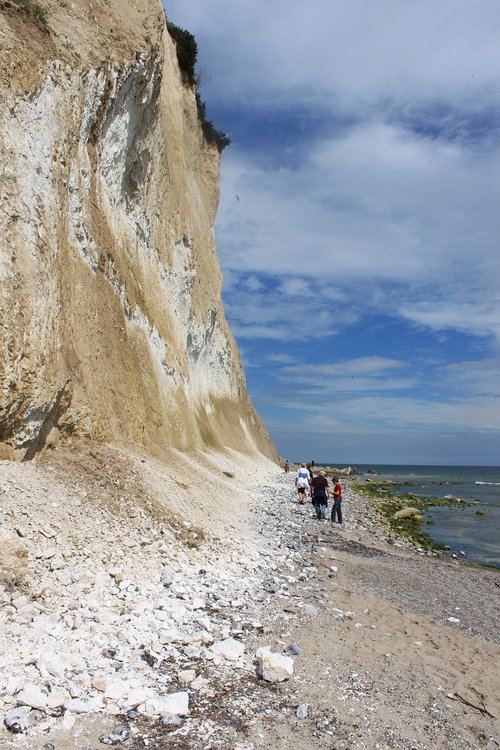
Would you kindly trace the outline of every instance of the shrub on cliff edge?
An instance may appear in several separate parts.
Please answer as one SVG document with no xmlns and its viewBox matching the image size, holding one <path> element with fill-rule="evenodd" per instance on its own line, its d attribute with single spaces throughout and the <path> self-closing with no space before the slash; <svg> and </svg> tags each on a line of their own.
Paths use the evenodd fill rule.
<svg viewBox="0 0 500 750">
<path fill-rule="evenodd" d="M 199 74 L 196 73 L 196 66 L 198 51 L 197 44 L 194 36 L 188 31 L 177 26 L 166 19 L 167 28 L 171 37 L 175 41 L 178 64 L 185 77 L 186 82 L 190 85 L 197 87 L 207 76 L 206 70 Z M 214 125 L 212 121 L 207 119 L 206 110 L 206 104 L 196 92 L 196 100 L 198 116 L 200 121 L 205 139 L 210 143 L 215 143 L 220 154 L 232 141 L 223 131 L 218 130 Z"/>
<path fill-rule="evenodd" d="M 191 86 L 196 83 L 195 69 L 197 60 L 198 50 L 196 41 L 194 35 L 188 31 L 177 26 L 166 19 L 167 28 L 171 37 L 175 41 L 177 57 L 180 69 L 185 73 L 187 81 Z"/>
<path fill-rule="evenodd" d="M 208 120 L 206 114 L 206 105 L 204 101 L 202 101 L 198 93 L 196 93 L 196 99 L 198 114 L 206 140 L 210 143 L 215 143 L 220 153 L 231 143 L 231 139 L 223 131 L 216 129 L 212 121 Z"/>
</svg>

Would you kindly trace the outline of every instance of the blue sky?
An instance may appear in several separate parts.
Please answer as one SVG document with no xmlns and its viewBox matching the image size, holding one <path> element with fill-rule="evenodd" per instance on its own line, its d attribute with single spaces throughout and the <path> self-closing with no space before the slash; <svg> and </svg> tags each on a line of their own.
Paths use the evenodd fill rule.
<svg viewBox="0 0 500 750">
<path fill-rule="evenodd" d="M 264 4 L 241 0 L 173 0 L 165 4 L 168 19 L 196 35 L 200 66 L 210 77 L 200 92 L 210 119 L 233 140 L 222 159 L 220 203 L 216 227 L 217 250 L 224 275 L 224 304 L 244 362 L 249 393 L 282 455 L 290 459 L 356 463 L 500 464 L 500 86 L 499 3 L 495 0 L 313 0 L 309 3 L 271 0 Z"/>
</svg>

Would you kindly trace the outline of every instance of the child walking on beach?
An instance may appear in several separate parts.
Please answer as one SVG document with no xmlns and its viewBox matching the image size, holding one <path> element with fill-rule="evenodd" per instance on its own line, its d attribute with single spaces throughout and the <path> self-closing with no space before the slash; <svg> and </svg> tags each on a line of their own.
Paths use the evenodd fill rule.
<svg viewBox="0 0 500 750">
<path fill-rule="evenodd" d="M 334 476 L 332 480 L 333 482 L 333 501 L 334 499 L 331 515 L 331 521 L 334 522 L 337 517 L 338 523 L 342 525 L 342 488 L 338 477 Z"/>
</svg>

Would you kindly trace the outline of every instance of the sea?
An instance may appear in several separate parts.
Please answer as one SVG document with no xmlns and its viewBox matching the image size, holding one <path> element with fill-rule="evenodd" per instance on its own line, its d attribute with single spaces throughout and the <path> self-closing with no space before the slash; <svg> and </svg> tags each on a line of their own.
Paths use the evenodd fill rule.
<svg viewBox="0 0 500 750">
<path fill-rule="evenodd" d="M 450 547 L 449 554 L 456 554 L 460 559 L 500 569 L 500 467 L 483 466 L 391 465 L 355 465 L 358 472 L 377 481 L 391 480 L 397 484 L 390 491 L 399 495 L 410 493 L 427 498 L 445 498 L 452 495 L 462 502 L 449 506 L 433 506 L 424 512 L 425 523 L 422 527 L 434 541 Z"/>
</svg>

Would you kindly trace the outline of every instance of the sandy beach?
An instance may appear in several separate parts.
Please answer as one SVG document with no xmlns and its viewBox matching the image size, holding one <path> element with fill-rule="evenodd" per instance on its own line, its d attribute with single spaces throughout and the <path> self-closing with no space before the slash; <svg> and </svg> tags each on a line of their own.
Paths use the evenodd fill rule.
<svg viewBox="0 0 500 750">
<path fill-rule="evenodd" d="M 0 747 L 93 750 L 111 743 L 130 750 L 152 748 L 256 750 L 260 748 L 395 748 L 467 750 L 500 748 L 500 630 L 499 573 L 421 554 L 400 543 L 388 543 L 363 498 L 345 483 L 344 528 L 314 519 L 311 504 L 297 505 L 292 476 L 259 456 L 245 457 L 233 452 L 189 455 L 173 453 L 169 466 L 115 447 L 84 444 L 52 452 L 30 465 L 0 461 L 1 536 L 0 697 L 2 716 L 23 707 L 29 723 L 25 730 L 0 729 Z M 293 674 L 283 681 L 269 682 L 258 674 L 256 651 L 263 646 L 293 661 Z M 186 711 L 166 710 L 160 698 L 174 693 L 190 704 Z"/>
</svg>

